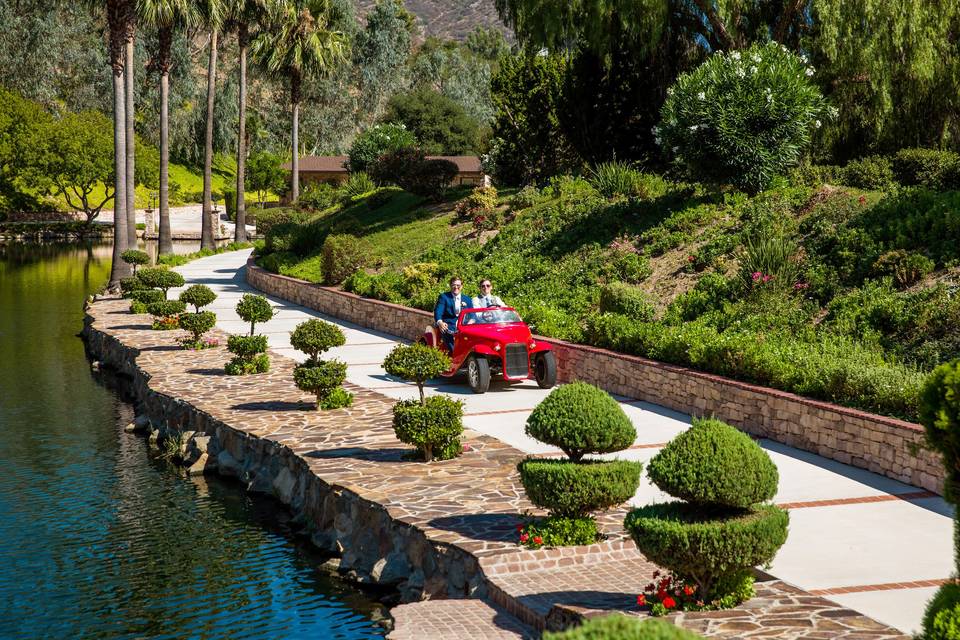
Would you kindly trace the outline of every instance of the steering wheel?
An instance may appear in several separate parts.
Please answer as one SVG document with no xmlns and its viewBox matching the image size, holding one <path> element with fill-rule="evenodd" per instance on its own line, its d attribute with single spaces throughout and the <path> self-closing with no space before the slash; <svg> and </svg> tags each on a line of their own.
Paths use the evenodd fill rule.
<svg viewBox="0 0 960 640">
<path fill-rule="evenodd" d="M 495 322 L 495 314 L 491 311 L 485 311 L 481 313 L 481 317 L 484 322 L 491 323 Z"/>
</svg>

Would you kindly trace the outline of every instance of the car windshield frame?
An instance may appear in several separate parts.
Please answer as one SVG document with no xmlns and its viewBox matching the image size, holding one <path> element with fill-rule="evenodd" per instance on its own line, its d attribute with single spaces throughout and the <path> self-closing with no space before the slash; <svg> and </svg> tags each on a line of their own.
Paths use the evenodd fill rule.
<svg viewBox="0 0 960 640">
<path fill-rule="evenodd" d="M 490 307 L 486 308 L 473 308 L 465 310 L 461 319 L 461 324 L 465 326 L 500 324 L 514 324 L 523 322 L 520 316 L 513 308 L 499 307 Z M 492 313 L 496 319 L 490 322 L 482 317 L 484 313 Z"/>
</svg>

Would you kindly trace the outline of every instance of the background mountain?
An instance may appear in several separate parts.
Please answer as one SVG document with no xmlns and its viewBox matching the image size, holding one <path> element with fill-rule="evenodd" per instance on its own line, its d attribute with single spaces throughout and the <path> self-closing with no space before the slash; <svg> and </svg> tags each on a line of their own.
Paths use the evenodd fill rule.
<svg viewBox="0 0 960 640">
<path fill-rule="evenodd" d="M 424 35 L 463 40 L 469 32 L 478 26 L 499 28 L 508 38 L 512 35 L 499 19 L 492 0 L 405 0 L 406 9 L 417 17 Z M 375 5 L 375 0 L 356 0 L 358 15 L 364 15 Z"/>
</svg>

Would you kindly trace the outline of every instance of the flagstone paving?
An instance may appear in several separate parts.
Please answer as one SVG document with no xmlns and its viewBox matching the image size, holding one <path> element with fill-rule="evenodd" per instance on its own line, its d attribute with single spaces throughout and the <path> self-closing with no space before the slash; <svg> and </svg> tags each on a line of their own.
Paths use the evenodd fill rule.
<svg viewBox="0 0 960 640">
<path fill-rule="evenodd" d="M 387 376 L 378 363 L 397 341 L 395 337 L 353 325 L 275 298 L 278 316 L 257 328 L 268 336 L 273 352 L 301 361 L 303 356 L 289 347 L 289 331 L 305 318 L 320 317 L 343 326 L 348 343 L 330 354 L 348 363 L 348 382 L 359 398 L 349 414 L 365 425 L 363 430 L 306 429 L 324 418 L 319 413 L 288 410 L 307 398 L 290 383 L 291 362 L 279 357 L 269 380 L 257 375 L 257 382 L 190 373 L 173 382 L 182 389 L 208 384 L 211 392 L 253 394 L 244 406 L 230 407 L 238 421 L 249 420 L 251 412 L 272 416 L 272 426 L 259 435 L 294 440 L 301 455 L 311 455 L 311 466 L 321 476 L 334 475 L 338 483 L 351 482 L 390 507 L 390 513 L 430 530 L 431 536 L 458 544 L 481 558 L 516 552 L 513 515 L 528 507 L 512 467 L 522 453 L 557 454 L 556 450 L 528 438 L 522 431 L 527 414 L 547 393 L 531 384 L 496 386 L 482 397 L 471 394 L 461 379 L 431 385 L 427 393 L 446 393 L 465 401 L 468 453 L 458 460 L 432 465 L 414 465 L 400 461 L 401 446 L 393 437 L 389 419 L 389 399 L 413 396 L 415 388 Z M 863 626 L 860 637 L 899 637 L 896 631 L 844 607 L 854 609 L 907 633 L 917 630 L 923 608 L 936 584 L 950 578 L 952 559 L 952 509 L 940 498 L 898 482 L 772 442 L 760 440 L 780 470 L 781 484 L 776 501 L 791 510 L 791 533 L 769 571 L 815 600 L 803 626 L 770 634 L 767 625 L 761 624 L 767 637 L 837 637 L 810 620 L 857 620 L 848 630 Z M 218 313 L 218 326 L 229 333 L 249 330 L 232 310 L 239 296 L 250 290 L 242 271 L 248 254 L 245 250 L 197 260 L 178 269 L 190 283 L 209 284 L 220 296 L 211 308 Z M 644 461 L 689 424 L 688 416 L 624 397 L 618 399 L 639 430 L 635 447 L 618 455 Z M 190 359 L 193 371 L 217 369 L 225 359 L 221 349 L 175 356 Z M 650 575 L 633 565 L 618 585 L 621 600 L 640 591 Z M 550 578 L 601 575 L 602 558 L 593 563 L 560 569 Z M 553 602 L 571 608 L 589 604 L 589 594 L 572 583 L 564 592 L 581 595 Z M 615 541 L 621 537 L 622 510 L 602 517 L 602 525 Z M 643 482 L 632 504 L 645 504 L 663 497 L 655 487 Z M 757 598 L 740 610 L 766 611 L 778 598 Z M 776 580 L 758 586 L 758 591 L 795 588 Z M 707 634 L 731 636 L 717 625 L 704 623 Z M 512 578 L 497 577 L 505 593 L 511 592 Z M 635 562 L 647 562 L 634 550 Z"/>
</svg>

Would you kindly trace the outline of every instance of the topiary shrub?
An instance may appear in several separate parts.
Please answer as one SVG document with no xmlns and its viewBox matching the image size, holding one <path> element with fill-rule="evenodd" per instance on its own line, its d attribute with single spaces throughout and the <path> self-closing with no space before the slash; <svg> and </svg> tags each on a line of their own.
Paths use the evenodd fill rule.
<svg viewBox="0 0 960 640">
<path fill-rule="evenodd" d="M 398 439 L 417 448 L 423 456 L 424 460 L 429 461 L 435 457 L 445 459 L 458 456 L 461 450 L 460 437 L 463 431 L 462 420 L 463 407 L 461 402 L 441 396 L 426 398 L 423 389 L 424 381 L 438 376 L 452 366 L 449 357 L 435 348 L 423 344 L 399 345 L 390 352 L 383 363 L 387 374 L 415 382 L 418 388 L 420 400 L 406 400 L 398 402 L 393 409 L 393 425 Z"/>
<path fill-rule="evenodd" d="M 848 163 L 844 169 L 842 175 L 843 184 L 863 189 L 876 190 L 886 190 L 894 185 L 894 174 L 890 160 L 883 156 L 875 155 L 861 158 Z"/>
<path fill-rule="evenodd" d="M 311 319 L 299 324 L 290 335 L 290 343 L 294 348 L 307 354 L 309 363 L 320 363 L 319 355 L 331 348 L 344 345 L 345 337 L 342 330 L 334 324 L 317 319 Z"/>
<path fill-rule="evenodd" d="M 620 460 L 611 462 L 593 461 L 576 462 L 568 460 L 553 460 L 529 458 L 517 464 L 521 481 L 531 502 L 556 516 L 567 517 L 584 517 L 595 511 L 604 510 L 623 503 L 632 498 L 639 484 L 642 466 L 640 462 Z"/>
<path fill-rule="evenodd" d="M 227 350 L 235 355 L 225 366 L 225 372 L 229 375 L 245 375 L 265 372 L 269 370 L 269 359 L 266 353 L 268 344 L 266 336 L 258 335 L 232 336 L 228 339 Z"/>
<path fill-rule="evenodd" d="M 452 459 L 462 452 L 461 436 L 463 431 L 462 421 L 463 403 L 444 396 L 434 396 L 426 399 L 421 403 L 416 400 L 401 400 L 393 408 L 393 425 L 397 438 L 402 442 L 415 446 L 425 461 Z"/>
<path fill-rule="evenodd" d="M 185 282 L 183 278 L 179 273 L 163 268 L 146 268 L 140 269 L 137 273 L 137 277 L 146 288 L 153 288 L 162 290 L 165 299 L 170 288 L 183 286 Z"/>
<path fill-rule="evenodd" d="M 346 378 L 347 365 L 341 361 L 333 360 L 331 361 L 313 361 L 294 367 L 294 381 L 299 389 L 316 394 L 317 404 L 317 409 L 333 409 L 352 405 L 353 395 L 340 387 Z"/>
<path fill-rule="evenodd" d="M 955 640 L 960 637 L 960 584 L 954 583 L 949 583 L 942 586 L 932 598 L 925 611 L 922 627 L 923 629 L 922 640 Z"/>
<path fill-rule="evenodd" d="M 366 248 L 364 243 L 353 235 L 345 234 L 333 234 L 326 237 L 321 249 L 321 268 L 324 284 L 335 285 L 342 283 L 345 279 L 363 267 L 366 257 Z"/>
<path fill-rule="evenodd" d="M 197 284 L 191 286 L 179 294 L 178 299 L 188 305 L 192 305 L 198 314 L 201 308 L 210 304 L 218 297 L 207 285 Z"/>
<path fill-rule="evenodd" d="M 182 302 L 174 300 L 160 300 L 146 305 L 147 311 L 155 318 L 151 327 L 155 330 L 167 330 L 179 328 L 179 324 L 177 316 L 185 311 L 185 306 Z"/>
<path fill-rule="evenodd" d="M 136 278 L 138 266 L 149 264 L 150 258 L 146 252 L 135 249 L 129 249 L 121 253 L 121 259 L 126 263 L 132 265 L 134 278 L 135 276 Z"/>
<path fill-rule="evenodd" d="M 693 71 L 681 75 L 669 91 L 661 112 L 661 124 L 653 130 L 656 140 L 695 176 L 715 179 L 754 193 L 767 188 L 775 177 L 797 162 L 810 142 L 812 133 L 829 115 L 827 104 L 812 78 L 814 72 L 805 59 L 772 42 L 752 46 L 745 50 L 714 54 Z"/>
<path fill-rule="evenodd" d="M 639 321 L 648 321 L 654 318 L 655 309 L 645 293 L 639 288 L 619 282 L 615 282 L 604 285 L 601 289 L 600 293 L 599 308 L 602 313 L 615 313 L 622 314 Z"/>
<path fill-rule="evenodd" d="M 542 636 L 542 640 L 695 640 L 702 637 L 663 620 L 647 620 L 620 614 L 614 614 L 589 619 L 576 627 L 558 632 L 545 631 Z"/>
<path fill-rule="evenodd" d="M 136 277 L 131 277 L 129 278 L 122 278 L 120 281 L 120 288 L 122 297 L 127 298 L 131 298 L 134 291 L 146 290 L 146 286 Z"/>
<path fill-rule="evenodd" d="M 180 328 L 191 333 L 192 338 L 187 340 L 182 343 L 186 348 L 197 349 L 205 348 L 206 345 L 203 340 L 203 335 L 215 327 L 216 321 L 216 314 L 208 311 L 204 312 L 198 312 L 194 313 L 183 313 L 178 316 L 178 323 Z"/>
<path fill-rule="evenodd" d="M 695 504 L 748 508 L 755 504 L 770 501 L 776 493 L 779 478 L 777 468 L 766 453 L 746 434 L 716 419 L 698 419 L 695 427 L 680 434 L 649 461 L 646 472 L 653 483 L 670 495 Z"/>
<path fill-rule="evenodd" d="M 156 289 L 142 289 L 140 290 L 133 291 L 129 297 L 136 302 L 141 303 L 145 305 L 156 302 L 160 302 L 164 300 L 164 292 Z"/>
<path fill-rule="evenodd" d="M 535 407 L 528 418 L 525 429 L 526 434 L 542 442 L 558 447 L 573 461 L 580 461 L 585 454 L 592 453 L 602 454 L 622 450 L 632 445 L 636 437 L 636 430 L 618 403 L 607 393 L 592 385 L 577 381 L 557 388 Z"/>
<path fill-rule="evenodd" d="M 399 185 L 406 190 L 414 194 L 429 198 L 436 201 L 441 200 L 447 189 L 458 174 L 459 170 L 456 164 L 448 160 L 442 159 L 426 159 L 411 166 L 401 178 Z"/>
<path fill-rule="evenodd" d="M 254 335 L 255 327 L 256 323 L 269 321 L 274 316 L 274 311 L 265 297 L 253 294 L 245 294 L 237 304 L 235 309 L 237 314 L 245 321 L 250 323 L 250 336 Z"/>
<path fill-rule="evenodd" d="M 653 483 L 666 493 L 689 501 L 650 505 L 631 511 L 624 523 L 642 553 L 656 563 L 671 570 L 681 583 L 695 585 L 695 597 L 704 603 L 691 608 L 723 608 L 734 606 L 752 595 L 750 568 L 770 562 L 787 537 L 788 514 L 777 506 L 756 504 L 772 498 L 776 494 L 778 473 L 766 453 L 754 442 L 731 426 L 712 419 L 695 419 L 692 428 L 671 441 L 648 465 L 648 475 Z M 653 604 L 655 611 L 672 608 L 662 603 Z"/>
<path fill-rule="evenodd" d="M 920 422 L 924 426 L 927 444 L 932 449 L 940 453 L 946 471 L 945 498 L 955 504 L 960 500 L 960 359 L 937 366 L 926 380 L 920 394 Z"/>
</svg>

